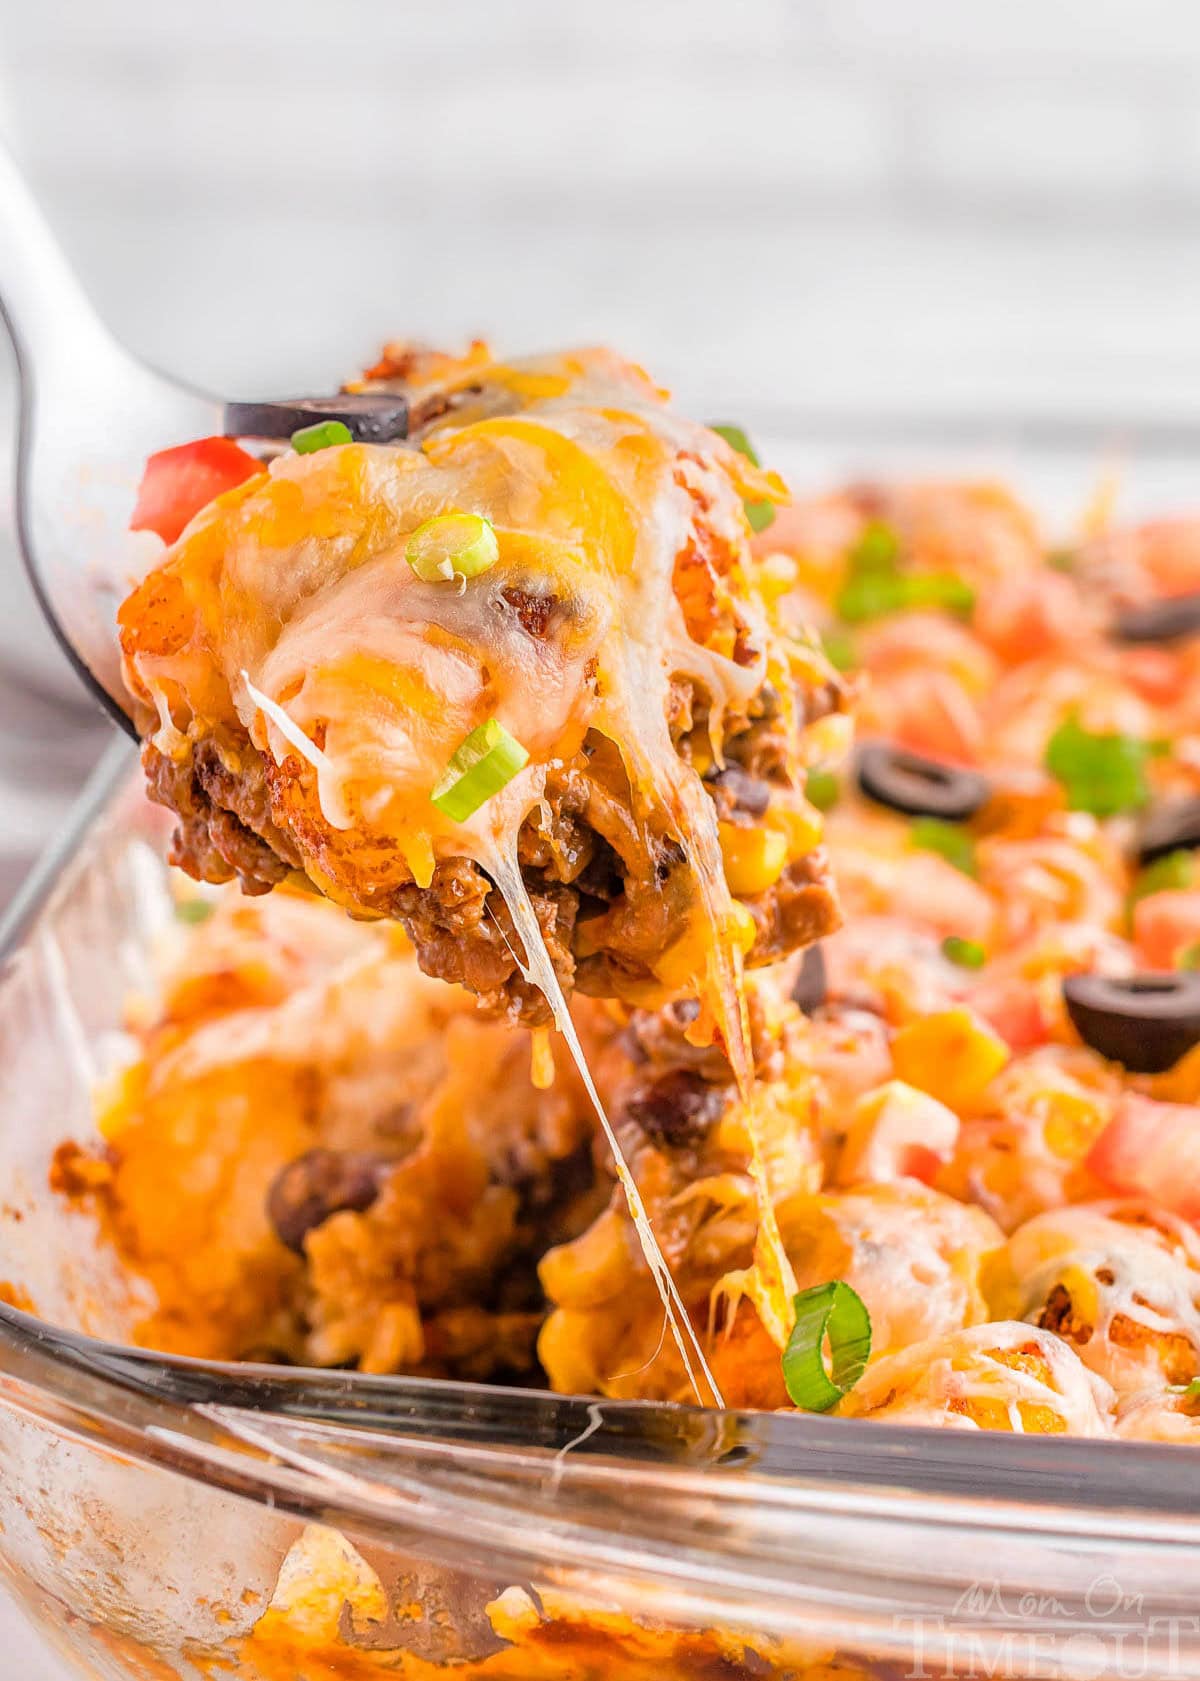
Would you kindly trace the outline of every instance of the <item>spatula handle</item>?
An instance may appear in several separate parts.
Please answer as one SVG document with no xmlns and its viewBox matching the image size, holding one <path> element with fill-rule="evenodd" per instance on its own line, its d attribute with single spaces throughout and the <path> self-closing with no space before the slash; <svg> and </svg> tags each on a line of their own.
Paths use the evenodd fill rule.
<svg viewBox="0 0 1200 1681">
<path fill-rule="evenodd" d="M 26 373 L 34 361 L 75 356 L 99 343 L 111 342 L 72 270 L 11 152 L 0 142 L 0 316 L 6 321 L 17 355 Z"/>
</svg>

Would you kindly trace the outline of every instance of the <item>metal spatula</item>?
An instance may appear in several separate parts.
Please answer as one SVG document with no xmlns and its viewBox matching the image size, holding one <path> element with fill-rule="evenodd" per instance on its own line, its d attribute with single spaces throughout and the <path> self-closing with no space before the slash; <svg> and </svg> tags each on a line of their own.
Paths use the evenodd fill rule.
<svg viewBox="0 0 1200 1681">
<path fill-rule="evenodd" d="M 20 398 L 16 490 L 17 527 L 24 561 L 43 611 L 72 663 L 106 709 L 132 733 L 119 667 L 115 607 L 160 545 L 152 536 L 130 533 L 128 526 L 146 457 L 159 449 L 223 431 L 223 403 L 152 369 L 120 347 L 95 314 L 8 151 L 0 145 L 0 315 L 7 324 L 16 352 Z"/>
</svg>

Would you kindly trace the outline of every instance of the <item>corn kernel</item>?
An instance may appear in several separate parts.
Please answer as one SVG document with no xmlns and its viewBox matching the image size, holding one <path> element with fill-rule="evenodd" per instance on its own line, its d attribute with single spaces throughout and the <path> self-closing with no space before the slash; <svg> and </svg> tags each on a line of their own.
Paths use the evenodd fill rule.
<svg viewBox="0 0 1200 1681">
<path fill-rule="evenodd" d="M 661 983 L 670 990 L 679 993 L 690 987 L 697 988 L 705 974 L 708 949 L 708 932 L 690 929 L 656 958 L 654 965 L 654 974 Z"/>
<path fill-rule="evenodd" d="M 891 1047 L 895 1076 L 935 1097 L 960 1114 L 973 1108 L 991 1080 L 1010 1059 L 1007 1044 L 969 1009 L 962 1006 L 916 1019 L 895 1033 Z"/>
<path fill-rule="evenodd" d="M 552 1088 L 555 1081 L 556 1070 L 551 1029 L 544 1027 L 538 1027 L 531 1030 L 531 1082 L 535 1089 L 544 1091 Z"/>
<path fill-rule="evenodd" d="M 611 1208 L 604 1210 L 578 1238 L 549 1249 L 538 1264 L 539 1279 L 546 1294 L 559 1308 L 592 1309 L 618 1298 L 629 1289 L 634 1272 L 629 1249 L 629 1227 L 624 1213 Z"/>
<path fill-rule="evenodd" d="M 596 1323 L 593 1314 L 560 1308 L 550 1312 L 540 1331 L 537 1346 L 539 1359 L 553 1387 L 562 1393 L 573 1394 L 595 1393 L 603 1388 L 603 1377 L 591 1349 Z"/>
<path fill-rule="evenodd" d="M 715 762 L 711 746 L 698 739 L 692 744 L 691 755 L 691 766 L 697 776 L 704 777 L 713 766 Z"/>
<path fill-rule="evenodd" d="M 749 897 L 764 892 L 778 881 L 788 860 L 788 840 L 780 829 L 760 827 L 752 828 L 722 821 L 719 825 L 719 835 L 727 883 L 733 895 Z"/>
<path fill-rule="evenodd" d="M 1068 1092 L 1051 1090 L 1046 1093 L 1042 1103 L 1044 1113 L 1043 1136 L 1046 1147 L 1052 1154 L 1069 1161 L 1078 1161 L 1084 1156 L 1106 1123 L 1107 1115 L 1105 1107 L 1089 1097 Z"/>
<path fill-rule="evenodd" d="M 760 591 L 770 603 L 795 588 L 798 580 L 799 570 L 796 560 L 791 556 L 781 552 L 774 552 L 764 556 L 756 568 L 757 580 Z"/>
<path fill-rule="evenodd" d="M 807 800 L 800 796 L 793 796 L 786 805 L 773 800 L 765 819 L 766 825 L 784 834 L 789 860 L 802 857 L 813 851 L 822 841 L 824 830 L 824 816 Z"/>
<path fill-rule="evenodd" d="M 735 901 L 732 906 L 733 939 L 744 955 L 748 954 L 757 939 L 757 925 L 751 912 L 743 905 Z"/>
</svg>

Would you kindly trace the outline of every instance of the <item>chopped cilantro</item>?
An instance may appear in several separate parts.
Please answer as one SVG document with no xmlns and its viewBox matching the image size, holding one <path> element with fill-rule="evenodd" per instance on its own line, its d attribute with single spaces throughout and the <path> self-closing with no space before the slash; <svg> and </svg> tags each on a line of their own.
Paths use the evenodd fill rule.
<svg viewBox="0 0 1200 1681">
<path fill-rule="evenodd" d="M 836 670 L 844 672 L 854 669 L 859 664 L 853 639 L 848 631 L 840 627 L 829 627 L 821 635 L 822 647 L 826 657 Z"/>
<path fill-rule="evenodd" d="M 718 434 L 737 452 L 757 467 L 761 465 L 758 454 L 744 429 L 733 423 L 710 423 L 710 429 Z M 757 534 L 769 527 L 777 516 L 774 504 L 768 499 L 744 501 L 744 511 L 752 530 Z"/>
<path fill-rule="evenodd" d="M 917 849 L 937 853 L 965 874 L 973 876 L 977 873 L 973 838 L 963 826 L 937 817 L 924 816 L 913 819 L 909 831 L 911 844 Z"/>
<path fill-rule="evenodd" d="M 893 527 L 882 521 L 874 520 L 866 525 L 849 557 L 851 569 L 858 572 L 873 571 L 894 571 L 900 560 L 902 549 L 900 539 Z"/>
<path fill-rule="evenodd" d="M 198 925 L 208 920 L 216 910 L 215 902 L 201 898 L 189 898 L 175 904 L 175 915 L 177 920 L 187 925 Z"/>
<path fill-rule="evenodd" d="M 906 609 L 927 607 L 965 614 L 973 610 L 975 595 L 969 584 L 953 573 L 938 572 L 905 574 L 899 570 L 901 543 L 895 531 L 884 522 L 874 521 L 867 526 L 849 555 L 847 576 L 836 602 L 838 614 L 849 623 L 860 623 Z"/>
<path fill-rule="evenodd" d="M 769 527 L 774 522 L 776 515 L 775 505 L 769 500 L 762 499 L 753 501 L 745 501 L 743 505 L 746 516 L 752 530 L 757 534 Z"/>
<path fill-rule="evenodd" d="M 758 455 L 745 430 L 734 423 L 715 423 L 710 423 L 710 429 L 719 435 L 739 454 L 756 466 L 761 465 Z"/>
<path fill-rule="evenodd" d="M 1095 734 L 1084 729 L 1075 716 L 1064 721 L 1049 739 L 1045 754 L 1045 767 L 1065 789 L 1069 807 L 1103 817 L 1142 809 L 1151 799 L 1145 771 L 1146 760 L 1156 754 L 1156 744 L 1140 738 L 1116 733 Z"/>
</svg>

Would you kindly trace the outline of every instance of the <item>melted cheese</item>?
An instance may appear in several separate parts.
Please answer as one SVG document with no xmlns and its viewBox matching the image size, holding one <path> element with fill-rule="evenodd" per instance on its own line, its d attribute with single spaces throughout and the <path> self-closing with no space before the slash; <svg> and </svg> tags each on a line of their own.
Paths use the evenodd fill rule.
<svg viewBox="0 0 1200 1681">
<path fill-rule="evenodd" d="M 744 1096 L 753 1085 L 741 974 L 746 919 L 725 885 L 714 806 L 672 743 L 668 720 L 672 678 L 690 678 L 707 696 L 713 752 L 719 763 L 725 720 L 740 717 L 766 675 L 770 633 L 744 569 L 749 554 L 742 498 L 784 493 L 711 431 L 671 415 L 645 376 L 603 353 L 586 352 L 488 371 L 481 388 L 417 449 L 357 444 L 275 459 L 266 475 L 205 510 L 122 613 L 128 685 L 160 713 L 159 745 L 169 752 L 235 719 L 285 774 L 315 772 L 315 817 L 330 829 L 369 840 L 373 880 L 391 868 L 427 886 L 437 859 L 468 856 L 491 874 L 526 945 L 524 968 L 544 992 L 579 1064 L 615 1153 L 640 1236 L 686 1362 L 716 1391 L 587 1073 L 515 861 L 516 833 L 542 796 L 548 766 L 576 755 L 590 731 L 614 743 L 628 778 L 644 857 L 669 838 L 688 858 L 695 899 L 688 935 L 662 954 L 664 984 L 703 1000 L 698 1034 L 720 1032 Z M 497 718 L 531 755 L 526 769 L 466 825 L 445 819 L 427 797 L 460 741 L 487 718 Z M 465 587 L 418 580 L 404 558 L 408 535 L 427 518 L 459 509 L 488 518 L 498 535 L 499 563 Z M 751 1124 L 762 1228 L 756 1292 L 778 1337 L 786 1336 L 792 1279 L 778 1239 L 765 1159 Z M 549 600 L 554 623 L 537 635 L 522 624 L 521 601 Z M 353 904 L 324 857 L 307 865 L 318 886 Z M 183 604 L 168 635 L 153 634 L 163 601 Z"/>
<path fill-rule="evenodd" d="M 664 1305 L 668 1323 L 689 1380 L 699 1400 L 721 1406 L 724 1401 L 652 1228 L 643 1200 L 597 1090 L 540 931 L 514 855 L 495 854 L 489 862 L 489 872 L 502 893 L 516 929 L 525 946 L 526 957 L 520 968 L 528 981 L 538 986 L 550 1003 L 557 1028 L 563 1034 L 608 1143 L 643 1254 Z"/>
</svg>

